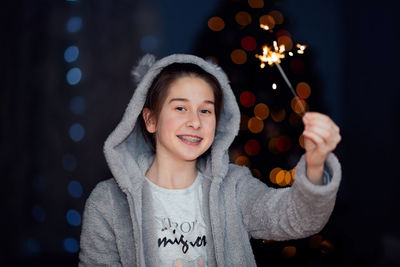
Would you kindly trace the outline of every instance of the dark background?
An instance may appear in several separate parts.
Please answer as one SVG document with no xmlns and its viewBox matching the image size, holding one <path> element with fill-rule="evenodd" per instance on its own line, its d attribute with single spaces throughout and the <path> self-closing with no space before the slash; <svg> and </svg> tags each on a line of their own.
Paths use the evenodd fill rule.
<svg viewBox="0 0 400 267">
<path fill-rule="evenodd" d="M 26 1 L 6 1 L 1 8 L 1 97 L 1 141 L 2 215 L 1 262 L 8 266 L 77 266 L 80 218 L 86 199 L 97 182 L 111 177 L 102 152 L 103 141 L 119 121 L 134 89 L 129 71 L 141 55 L 150 52 L 160 57 L 173 53 L 193 53 L 198 55 L 219 57 L 219 62 L 233 82 L 233 88 L 238 97 L 247 84 L 261 100 L 274 98 L 270 93 L 261 92 L 258 85 L 280 79 L 275 68 L 260 70 L 253 56 L 244 66 L 236 66 L 229 61 L 230 50 L 240 47 L 240 39 L 246 30 L 260 36 L 268 33 L 250 31 L 258 27 L 255 22 L 246 29 L 237 27 L 232 17 L 238 10 L 247 9 L 255 17 L 258 11 L 250 10 L 246 1 L 121 0 L 73 1 Z M 306 70 L 303 77 L 288 74 L 292 80 L 305 79 L 312 83 L 313 97 L 310 101 L 311 109 L 323 112 L 332 117 L 340 126 L 343 139 L 336 152 L 342 164 L 343 178 L 333 215 L 321 235 L 328 242 L 312 247 L 309 239 L 284 242 L 252 241 L 259 266 L 400 266 L 400 199 L 398 162 L 400 89 L 399 82 L 399 4 L 395 1 L 280 0 L 264 2 L 264 10 L 279 9 L 285 17 L 284 28 L 291 32 L 293 40 L 308 45 L 304 59 Z M 293 153 L 278 155 L 266 154 L 252 159 L 255 166 L 260 159 L 289 168 L 293 159 L 299 156 L 299 151 L 293 149 Z M 217 34 L 207 28 L 208 19 L 216 14 L 226 20 L 226 28 Z M 75 67 L 80 67 L 82 76 L 77 84 L 71 85 L 66 80 L 67 71 Z M 72 45 L 79 47 L 79 57 L 70 63 L 64 59 L 65 49 Z M 242 131 L 233 147 L 240 149 L 249 133 Z M 297 247 L 296 256 L 288 257 L 282 250 L 289 245 Z M 290 132 L 290 127 L 278 124 L 278 128 Z M 228 36 L 229 42 L 218 41 L 220 36 Z M 261 170 L 262 176 L 268 176 L 267 170 Z M 80 17 L 74 24 L 70 17 Z M 298 134 L 298 129 L 293 129 L 293 135 Z M 241 106 L 243 113 L 249 112 Z"/>
</svg>

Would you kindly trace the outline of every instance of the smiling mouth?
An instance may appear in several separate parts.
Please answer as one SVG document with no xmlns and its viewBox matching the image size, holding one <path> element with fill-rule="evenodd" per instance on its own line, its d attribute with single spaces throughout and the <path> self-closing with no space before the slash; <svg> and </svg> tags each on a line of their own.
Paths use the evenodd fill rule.
<svg viewBox="0 0 400 267">
<path fill-rule="evenodd" d="M 199 137 L 191 136 L 184 136 L 181 135 L 177 136 L 177 137 L 186 142 L 187 142 L 191 143 L 196 144 L 201 142 L 203 138 Z"/>
</svg>

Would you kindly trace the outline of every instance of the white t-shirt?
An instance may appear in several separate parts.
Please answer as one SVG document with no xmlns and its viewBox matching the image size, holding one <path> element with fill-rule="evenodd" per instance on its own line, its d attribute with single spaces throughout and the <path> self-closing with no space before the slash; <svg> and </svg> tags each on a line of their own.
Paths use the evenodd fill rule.
<svg viewBox="0 0 400 267">
<path fill-rule="evenodd" d="M 202 206 L 202 194 L 201 179 L 204 179 L 199 171 L 193 184 L 184 189 L 169 189 L 163 188 L 146 179 L 150 185 L 153 205 L 153 214 L 156 228 L 157 244 L 159 258 L 162 266 L 175 267 L 198 266 L 202 267 L 207 266 L 206 249 L 207 242 L 206 229 Z"/>
</svg>

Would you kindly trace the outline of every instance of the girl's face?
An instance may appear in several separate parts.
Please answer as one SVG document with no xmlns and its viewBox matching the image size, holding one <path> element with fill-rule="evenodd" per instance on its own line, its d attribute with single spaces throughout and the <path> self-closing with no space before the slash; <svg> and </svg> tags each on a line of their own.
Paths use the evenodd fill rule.
<svg viewBox="0 0 400 267">
<path fill-rule="evenodd" d="M 147 130 L 152 133 L 155 133 L 156 147 L 156 152 L 158 156 L 165 156 L 175 160 L 194 161 L 206 151 L 211 145 L 214 139 L 216 124 L 216 119 L 214 111 L 214 96 L 213 91 L 207 82 L 200 78 L 193 76 L 186 76 L 176 80 L 171 85 L 167 97 L 164 102 L 158 118 L 152 118 L 150 109 L 144 109 L 143 114 Z"/>
</svg>

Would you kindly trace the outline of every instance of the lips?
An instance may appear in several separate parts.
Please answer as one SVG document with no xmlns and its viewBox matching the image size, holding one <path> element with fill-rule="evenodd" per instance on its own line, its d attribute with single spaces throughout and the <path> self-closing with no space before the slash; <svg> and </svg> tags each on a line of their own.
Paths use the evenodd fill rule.
<svg viewBox="0 0 400 267">
<path fill-rule="evenodd" d="M 197 136 L 185 135 L 178 135 L 177 137 L 186 143 L 193 144 L 197 144 L 201 142 L 203 138 Z"/>
</svg>

